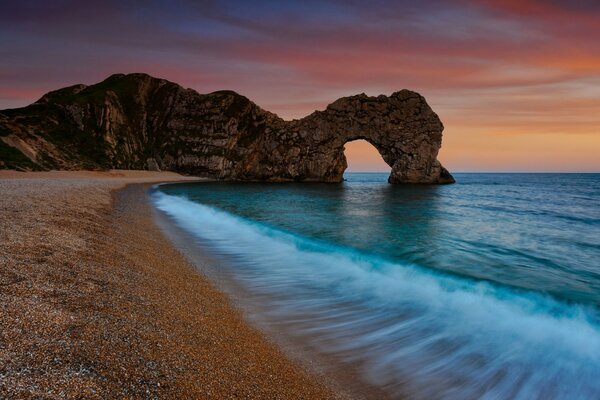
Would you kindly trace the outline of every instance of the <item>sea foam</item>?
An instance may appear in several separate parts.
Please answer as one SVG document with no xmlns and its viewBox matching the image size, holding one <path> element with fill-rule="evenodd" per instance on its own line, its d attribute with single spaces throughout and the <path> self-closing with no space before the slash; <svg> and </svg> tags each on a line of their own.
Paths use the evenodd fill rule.
<svg viewBox="0 0 600 400">
<path fill-rule="evenodd" d="M 349 362 L 360 365 L 366 379 L 394 394 L 408 394 L 412 398 L 468 399 L 473 398 L 506 399 L 600 399 L 600 328 L 589 306 L 566 303 L 540 293 L 522 291 L 485 282 L 451 276 L 415 265 L 398 263 L 348 248 L 296 235 L 177 196 L 155 191 L 153 197 L 156 207 L 172 218 L 177 225 L 232 262 L 226 264 L 234 278 L 250 292 L 265 295 L 270 307 L 267 317 L 274 321 L 285 320 L 294 325 L 296 334 L 305 337 L 322 352 L 333 352 Z"/>
</svg>

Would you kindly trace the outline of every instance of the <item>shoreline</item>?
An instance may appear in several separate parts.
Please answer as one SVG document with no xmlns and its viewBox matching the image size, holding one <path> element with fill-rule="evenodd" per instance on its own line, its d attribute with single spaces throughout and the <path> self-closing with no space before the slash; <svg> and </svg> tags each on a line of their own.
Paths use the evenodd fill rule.
<svg viewBox="0 0 600 400">
<path fill-rule="evenodd" d="M 346 398 L 290 358 L 247 321 L 222 293 L 186 259 L 155 223 L 147 192 L 152 183 L 197 179 L 183 177 L 176 174 L 126 171 L 95 172 L 91 171 L 25 173 L 1 171 L 0 178 L 2 220 L 0 251 L 0 324 L 6 328 L 0 335 L 0 397 L 93 398 L 121 397 L 140 398 Z"/>
<path fill-rule="evenodd" d="M 230 264 L 229 262 L 212 253 L 210 249 L 179 226 L 164 212 L 151 205 L 156 223 L 170 242 L 192 263 L 199 273 L 206 277 L 220 292 L 224 293 L 235 308 L 239 310 L 247 323 L 262 332 L 270 342 L 274 343 L 289 359 L 303 367 L 334 391 L 339 398 L 371 400 L 391 398 L 386 391 L 369 383 L 363 378 L 358 365 L 350 365 L 334 354 L 324 354 L 311 344 L 307 337 L 299 338 L 292 334 L 295 326 L 287 321 L 269 319 L 267 316 L 269 309 L 260 298 L 246 289 L 227 268 L 219 270 L 218 265 Z M 148 201 L 152 202 L 151 195 L 159 186 L 175 184 L 179 182 L 155 184 L 148 192 Z"/>
</svg>

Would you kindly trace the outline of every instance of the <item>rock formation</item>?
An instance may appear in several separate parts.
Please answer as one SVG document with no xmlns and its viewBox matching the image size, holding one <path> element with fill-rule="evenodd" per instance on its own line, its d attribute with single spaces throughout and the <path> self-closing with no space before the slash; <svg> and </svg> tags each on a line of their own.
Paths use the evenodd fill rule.
<svg viewBox="0 0 600 400">
<path fill-rule="evenodd" d="M 389 183 L 452 183 L 453 178 L 436 159 L 441 144 L 443 125 L 421 95 L 404 89 L 389 96 L 369 97 L 363 94 L 339 99 L 325 109 L 298 120 L 286 121 L 262 109 L 245 97 L 231 91 L 220 91 L 208 94 L 201 94 L 168 81 L 141 74 L 117 74 L 94 86 L 76 85 L 48 93 L 35 103 L 23 108 L 0 111 L 0 167 L 24 169 L 102 169 L 107 168 L 168 170 L 226 180 L 275 181 L 313 181 L 340 182 L 347 164 L 343 149 L 346 142 L 363 138 L 375 146 L 392 170 Z"/>
</svg>

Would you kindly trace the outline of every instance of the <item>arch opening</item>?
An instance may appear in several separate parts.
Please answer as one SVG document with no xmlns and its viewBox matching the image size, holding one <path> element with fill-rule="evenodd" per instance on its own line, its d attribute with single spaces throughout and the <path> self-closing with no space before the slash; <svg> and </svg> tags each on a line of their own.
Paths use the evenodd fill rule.
<svg viewBox="0 0 600 400">
<path fill-rule="evenodd" d="M 344 173 L 369 172 L 373 173 L 376 172 L 390 174 L 391 168 L 384 160 L 378 149 L 368 141 L 363 139 L 355 139 L 344 144 L 344 154 L 346 158 L 347 166 Z"/>
</svg>

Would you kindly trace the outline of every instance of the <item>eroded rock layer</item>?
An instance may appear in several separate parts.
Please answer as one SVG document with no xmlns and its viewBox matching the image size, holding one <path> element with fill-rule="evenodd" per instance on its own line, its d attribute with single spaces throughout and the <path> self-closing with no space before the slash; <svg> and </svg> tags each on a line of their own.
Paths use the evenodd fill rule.
<svg viewBox="0 0 600 400">
<path fill-rule="evenodd" d="M 441 145 L 443 125 L 421 95 L 404 89 L 389 96 L 369 97 L 363 94 L 339 99 L 325 109 L 298 120 L 286 121 L 262 109 L 245 97 L 231 91 L 220 91 L 208 94 L 201 94 L 168 81 L 141 74 L 117 74 L 94 86 L 77 85 L 48 93 L 35 103 L 23 108 L 0 111 L 0 167 L 23 169 L 161 169 L 226 180 L 279 181 L 313 181 L 340 182 L 347 164 L 343 149 L 346 142 L 362 138 L 374 145 L 391 169 L 390 183 L 452 183 L 454 179 L 436 158 Z"/>
</svg>

